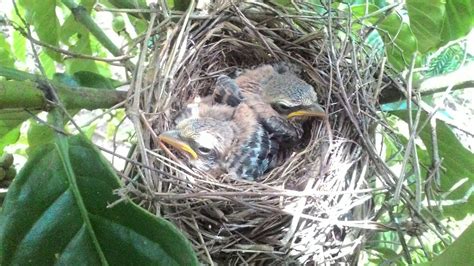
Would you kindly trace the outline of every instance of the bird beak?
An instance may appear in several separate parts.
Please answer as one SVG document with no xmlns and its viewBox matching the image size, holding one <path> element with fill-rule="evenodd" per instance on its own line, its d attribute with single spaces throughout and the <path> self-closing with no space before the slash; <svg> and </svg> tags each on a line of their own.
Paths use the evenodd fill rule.
<svg viewBox="0 0 474 266">
<path fill-rule="evenodd" d="M 314 104 L 304 109 L 298 110 L 290 113 L 287 117 L 289 119 L 293 117 L 319 117 L 323 118 L 326 117 L 326 114 L 323 108 L 318 104 Z"/>
<path fill-rule="evenodd" d="M 160 142 L 162 142 L 172 146 L 180 151 L 185 152 L 190 155 L 193 159 L 197 159 L 198 157 L 197 153 L 184 141 L 181 138 L 176 130 L 172 130 L 170 131 L 164 132 L 160 134 L 158 138 Z"/>
</svg>

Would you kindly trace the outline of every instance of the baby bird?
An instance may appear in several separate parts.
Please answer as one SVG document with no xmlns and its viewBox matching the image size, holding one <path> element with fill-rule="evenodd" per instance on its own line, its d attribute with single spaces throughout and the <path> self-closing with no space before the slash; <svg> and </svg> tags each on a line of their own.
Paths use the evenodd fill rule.
<svg viewBox="0 0 474 266">
<path fill-rule="evenodd" d="M 278 149 L 278 143 L 270 139 L 268 132 L 258 122 L 255 114 L 252 109 L 243 103 L 234 108 L 227 105 L 210 105 L 203 102 L 195 104 L 190 104 L 186 109 L 177 119 L 176 129 L 164 132 L 158 136 L 160 141 L 173 147 L 182 152 L 192 166 L 216 176 L 226 172 L 235 178 L 251 180 L 256 179 L 275 166 Z"/>
<path fill-rule="evenodd" d="M 254 69 L 246 70 L 235 79 L 225 76 L 220 76 L 217 81 L 213 96 L 216 102 L 227 104 L 234 107 L 243 101 L 258 114 L 258 120 L 265 128 L 269 132 L 281 142 L 296 141 L 301 138 L 302 134 L 301 123 L 294 120 L 303 120 L 309 117 L 326 117 L 324 109 L 318 103 L 318 99 L 313 87 L 297 76 L 296 66 L 285 63 L 279 63 L 274 65 L 264 65 Z"/>
</svg>

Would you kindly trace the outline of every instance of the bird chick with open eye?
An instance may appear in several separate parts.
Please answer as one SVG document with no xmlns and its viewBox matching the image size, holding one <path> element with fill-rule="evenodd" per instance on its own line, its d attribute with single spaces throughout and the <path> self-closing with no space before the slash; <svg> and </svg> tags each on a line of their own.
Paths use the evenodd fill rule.
<svg viewBox="0 0 474 266">
<path fill-rule="evenodd" d="M 259 124 L 253 111 L 247 105 L 242 104 L 234 108 L 224 105 L 208 105 L 203 102 L 194 106 L 188 106 L 189 115 L 180 116 L 175 129 L 164 132 L 158 136 L 160 141 L 173 147 L 184 154 L 190 164 L 199 169 L 214 175 L 227 173 L 236 178 L 251 180 L 256 179 L 275 166 L 278 149 L 278 143 L 270 139 L 268 132 Z"/>
<path fill-rule="evenodd" d="M 214 101 L 227 104 L 231 106 L 236 106 L 241 102 L 245 102 L 249 106 L 258 114 L 258 119 L 271 134 L 280 141 L 296 141 L 302 137 L 302 130 L 300 120 L 304 120 L 309 117 L 318 117 L 322 118 L 326 116 L 324 109 L 318 103 L 318 99 L 313 87 L 297 76 L 298 68 L 294 65 L 282 62 L 274 65 L 264 65 L 254 69 L 246 70 L 234 80 L 229 77 L 224 75 L 219 77 L 217 81 L 213 96 Z"/>
</svg>

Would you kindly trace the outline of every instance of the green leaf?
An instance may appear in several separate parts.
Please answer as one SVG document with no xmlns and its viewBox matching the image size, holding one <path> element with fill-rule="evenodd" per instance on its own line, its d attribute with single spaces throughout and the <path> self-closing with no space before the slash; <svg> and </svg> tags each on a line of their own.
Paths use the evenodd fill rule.
<svg viewBox="0 0 474 266">
<path fill-rule="evenodd" d="M 17 31 L 14 31 L 13 34 L 13 46 L 14 54 L 17 60 L 18 61 L 25 62 L 26 60 L 26 38 Z"/>
<path fill-rule="evenodd" d="M 460 45 L 456 43 L 456 44 L 450 46 L 443 49 L 441 53 L 429 62 L 429 69 L 423 73 L 425 77 L 431 77 L 436 76 L 454 71 L 458 69 L 462 64 L 464 59 L 465 49 Z"/>
<path fill-rule="evenodd" d="M 16 142 L 19 139 L 20 135 L 20 129 L 21 128 L 17 127 L 3 134 L 0 134 L 0 155 L 3 154 L 3 151 L 5 147 Z M 2 122 L 0 120 L 0 126 Z"/>
<path fill-rule="evenodd" d="M 40 53 L 39 56 L 40 61 L 48 78 L 52 78 L 52 77 L 56 71 L 56 66 L 54 61 L 48 55 L 44 53 Z"/>
<path fill-rule="evenodd" d="M 92 42 L 93 38 L 91 38 L 89 31 L 81 24 L 77 22 L 73 15 L 71 13 L 66 19 L 61 29 L 61 41 L 67 44 L 70 51 L 81 54 L 93 56 L 92 46 L 93 44 Z M 98 72 L 97 65 L 95 61 L 78 58 L 73 58 L 65 61 L 66 68 L 68 73 L 74 73 L 80 71 L 85 71 Z"/>
<path fill-rule="evenodd" d="M 33 25 L 36 33 L 41 41 L 54 46 L 59 46 L 59 26 L 60 24 L 56 14 L 56 0 L 45 0 L 41 1 L 31 0 L 21 0 L 20 5 L 27 11 L 26 15 L 27 21 Z M 62 61 L 61 55 L 49 49 L 44 48 L 46 53 L 53 59 L 56 61 Z"/>
<path fill-rule="evenodd" d="M 73 265 L 77 264 L 90 265 L 104 264 L 115 265 L 197 265 L 197 259 L 189 244 L 180 232 L 166 220 L 153 216 L 127 199 L 111 207 L 107 205 L 120 199 L 112 192 L 120 187 L 118 179 L 111 167 L 90 142 L 79 136 L 72 137 L 58 136 L 54 144 L 45 145 L 34 152 L 10 187 L 0 214 L 0 265 L 50 265 L 54 264 Z"/>
<path fill-rule="evenodd" d="M 19 31 L 15 30 L 13 32 L 13 39 L 12 48 L 13 48 L 16 61 L 18 61 L 25 62 L 26 58 L 27 49 L 26 46 L 26 39 Z M 22 24 L 21 19 L 16 15 L 16 11 L 15 10 L 11 10 L 11 14 L 9 18 L 12 22 L 17 24 L 20 25 Z M 21 5 L 17 5 L 18 12 L 22 14 L 24 13 L 24 9 Z"/>
<path fill-rule="evenodd" d="M 467 35 L 471 31 L 474 26 L 474 2 L 471 0 L 446 0 L 446 13 L 444 19 L 443 29 L 441 33 L 441 42 L 438 46 L 443 46 L 450 41 L 458 39 Z"/>
<path fill-rule="evenodd" d="M 464 178 L 468 178 L 468 182 L 465 183 L 460 187 L 452 192 L 446 199 L 451 200 L 458 200 L 462 199 L 474 184 L 474 154 L 465 148 L 460 142 L 449 127 L 443 121 L 437 121 L 436 129 L 438 140 L 438 145 L 439 155 L 442 160 L 441 183 L 441 188 L 442 192 L 447 192 L 457 183 Z M 451 216 L 457 220 L 461 220 L 474 209 L 474 198 L 470 197 L 466 203 L 443 207 L 445 216 Z M 420 161 L 427 166 L 431 165 L 432 151 L 431 128 L 429 123 L 421 132 L 419 136 L 427 148 L 427 155 L 420 154 L 420 150 L 418 149 L 420 156 Z M 391 112 L 405 121 L 408 121 L 408 111 L 396 111 Z M 427 114 L 423 111 L 420 121 L 421 126 L 427 118 Z"/>
<path fill-rule="evenodd" d="M 135 32 L 144 32 L 147 30 L 148 24 L 145 20 L 140 19 L 136 19 L 138 18 L 131 16 L 133 15 L 128 15 L 128 17 L 135 30 Z"/>
<path fill-rule="evenodd" d="M 460 265 L 471 265 L 474 260 L 474 254 L 472 251 L 472 242 L 474 238 L 474 223 L 470 223 L 472 224 L 460 235 L 458 239 L 454 242 L 440 255 L 433 260 L 432 266 Z"/>
<path fill-rule="evenodd" d="M 407 0 L 406 5 L 410 20 L 410 25 L 418 41 L 420 52 L 424 53 L 436 47 L 441 41 L 441 34 L 445 12 L 445 0 L 433 0 L 429 1 L 421 0 Z"/>
<path fill-rule="evenodd" d="M 423 53 L 437 49 L 450 41 L 463 37 L 468 34 L 474 25 L 474 3 L 470 0 L 434 0 L 430 1 L 422 0 L 407 0 L 406 5 L 410 21 L 410 25 L 419 43 L 419 51 Z"/>
<path fill-rule="evenodd" d="M 31 123 L 27 133 L 28 145 L 28 149 L 27 147 L 26 153 L 30 155 L 31 154 L 38 148 L 44 146 L 44 144 L 52 143 L 54 138 L 54 132 L 52 128 L 44 124 L 38 122 L 34 120 L 31 120 Z"/>
<path fill-rule="evenodd" d="M 400 71 L 410 64 L 413 55 L 417 50 L 417 41 L 408 24 L 402 21 L 402 19 L 400 15 L 396 13 L 392 13 L 379 24 L 378 25 L 378 31 L 384 41 L 388 60 L 396 70 Z"/>
<path fill-rule="evenodd" d="M 10 46 L 10 45 L 5 38 L 4 33 L 3 35 L 0 31 L 0 66 L 13 67 L 14 67 L 15 60 L 13 56 L 12 50 Z"/>
<path fill-rule="evenodd" d="M 32 116 L 30 114 L 21 110 L 4 110 L 0 109 L 0 155 L 4 148 L 8 145 L 15 143 L 18 139 L 20 135 L 20 124 Z"/>
</svg>

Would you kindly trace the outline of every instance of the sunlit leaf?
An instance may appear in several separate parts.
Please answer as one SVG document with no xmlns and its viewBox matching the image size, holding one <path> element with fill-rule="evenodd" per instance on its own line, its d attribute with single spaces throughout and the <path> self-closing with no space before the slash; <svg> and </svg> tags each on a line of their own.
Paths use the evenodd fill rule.
<svg viewBox="0 0 474 266">
<path fill-rule="evenodd" d="M 407 0 L 407 8 L 410 19 L 410 25 L 417 38 L 419 45 L 419 49 L 421 52 L 425 52 L 437 46 L 441 41 L 441 34 L 445 12 L 445 0 L 439 0 L 425 1 L 423 0 Z"/>
<path fill-rule="evenodd" d="M 472 223 L 459 237 L 456 241 L 449 246 L 442 254 L 434 259 L 432 263 L 433 266 L 459 265 L 470 265 L 474 260 L 474 254 L 472 251 L 472 242 L 474 238 L 474 223 Z"/>
<path fill-rule="evenodd" d="M 26 58 L 26 39 L 19 31 L 15 30 L 14 32 L 13 30 L 13 37 L 12 48 L 14 52 L 15 59 L 18 61 L 25 62 Z M 16 11 L 12 10 L 9 19 L 14 23 L 21 25 L 21 21 L 19 17 L 16 15 Z M 17 9 L 20 14 L 24 13 L 24 9 L 21 5 L 17 5 Z"/>
<path fill-rule="evenodd" d="M 11 110 L 0 109 L 0 154 L 1 154 L 5 146 L 15 143 L 18 139 L 20 135 L 20 125 L 26 120 L 32 116 L 30 114 L 22 110 L 17 110 L 9 109 Z"/>
<path fill-rule="evenodd" d="M 0 66 L 14 67 L 15 60 L 13 56 L 12 50 L 9 43 L 7 41 L 2 33 L 0 33 Z"/>
<path fill-rule="evenodd" d="M 13 34 L 13 49 L 15 57 L 17 60 L 18 61 L 25 62 L 26 60 L 26 38 L 17 31 L 14 31 Z"/>
<path fill-rule="evenodd" d="M 19 2 L 26 11 L 26 17 L 28 21 L 34 26 L 35 32 L 38 36 L 41 41 L 54 46 L 58 47 L 59 41 L 59 28 L 60 24 L 56 12 L 56 8 L 57 0 L 45 0 L 41 1 L 29 0 L 21 0 Z M 57 61 L 61 61 L 63 56 L 52 50 L 45 48 L 45 52 L 53 59 Z"/>
<path fill-rule="evenodd" d="M 408 24 L 402 21 L 400 15 L 396 13 L 392 13 L 380 23 L 378 25 L 378 31 L 384 41 L 389 63 L 398 70 L 402 70 L 410 64 L 413 55 L 417 49 L 417 41 Z"/>
<path fill-rule="evenodd" d="M 454 71 L 460 67 L 462 63 L 464 58 L 465 50 L 459 44 L 455 44 L 443 49 L 443 51 L 429 62 L 429 69 L 424 73 L 425 77 L 431 77 L 447 73 Z"/>
<path fill-rule="evenodd" d="M 16 142 L 19 139 L 20 135 L 20 130 L 19 126 L 18 126 L 5 133 L 1 134 L 0 132 L 0 155 L 3 154 L 3 151 L 5 147 Z M 0 120 L 0 127 L 2 123 Z"/>
<path fill-rule="evenodd" d="M 39 58 L 42 66 L 48 78 L 52 78 L 54 74 L 56 71 L 56 66 L 54 61 L 48 55 L 44 53 L 40 53 Z"/>
<path fill-rule="evenodd" d="M 425 52 L 436 49 L 444 45 L 450 41 L 460 38 L 468 34 L 474 25 L 474 3 L 470 0 L 434 0 L 430 1 L 420 0 L 407 0 L 406 5 L 410 20 L 411 27 L 419 43 L 419 48 L 420 52 Z"/>
<path fill-rule="evenodd" d="M 61 29 L 61 40 L 69 46 L 69 50 L 76 53 L 86 55 L 93 56 L 92 46 L 92 39 L 88 30 L 84 26 L 77 22 L 71 13 L 66 19 Z M 74 73 L 79 71 L 83 71 L 98 72 L 97 66 L 95 61 L 91 60 L 84 59 L 78 58 L 73 58 L 65 61 L 66 68 L 68 73 Z"/>
<path fill-rule="evenodd" d="M 29 128 L 27 134 L 28 143 L 27 154 L 31 154 L 33 152 L 38 148 L 43 146 L 45 144 L 52 143 L 54 139 L 54 132 L 52 128 L 47 125 L 43 124 L 42 124 L 34 120 L 32 120 Z"/>
<path fill-rule="evenodd" d="M 152 215 L 128 200 L 116 204 L 112 207 L 107 206 L 120 198 L 112 192 L 120 186 L 118 179 L 108 163 L 88 141 L 81 137 L 56 137 L 54 144 L 45 145 L 35 151 L 10 187 L 0 214 L 0 257 L 2 265 L 50 265 L 54 264 L 73 265 L 81 264 L 88 265 L 106 264 L 113 265 L 197 265 L 197 260 L 189 244 L 179 231 L 167 221 Z"/>
<path fill-rule="evenodd" d="M 444 17 L 444 26 L 442 32 L 442 41 L 438 46 L 442 46 L 448 42 L 465 36 L 471 31 L 474 26 L 474 2 L 471 0 L 446 0 L 446 13 Z"/>
</svg>

